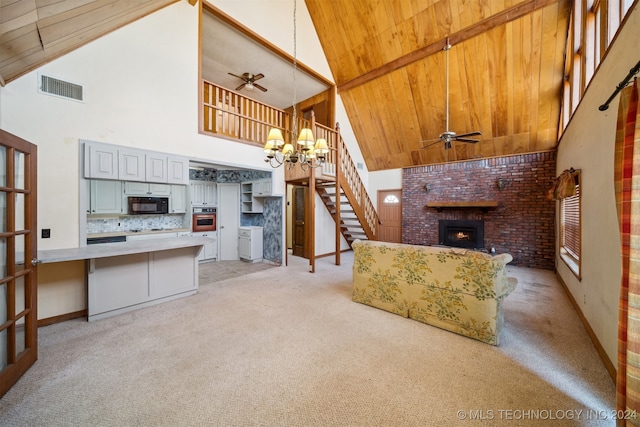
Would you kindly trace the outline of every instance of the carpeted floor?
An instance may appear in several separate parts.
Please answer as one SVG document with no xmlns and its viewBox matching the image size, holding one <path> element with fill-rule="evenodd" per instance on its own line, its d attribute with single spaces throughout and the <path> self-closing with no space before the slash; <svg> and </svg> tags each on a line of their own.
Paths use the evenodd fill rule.
<svg viewBox="0 0 640 427">
<path fill-rule="evenodd" d="M 77 319 L 39 329 L 40 357 L 35 365 L 0 401 L 0 426 L 374 426 L 614 426 L 615 388 L 576 314 L 552 272 L 508 266 L 509 274 L 519 279 L 517 290 L 504 301 L 505 327 L 499 348 L 351 301 L 351 253 L 345 253 L 340 267 L 332 264 L 333 258 L 318 259 L 315 273 L 309 273 L 307 261 L 291 256 L 289 267 L 271 267 L 220 281 L 214 267 L 202 272 L 198 295 L 90 323 Z"/>
</svg>

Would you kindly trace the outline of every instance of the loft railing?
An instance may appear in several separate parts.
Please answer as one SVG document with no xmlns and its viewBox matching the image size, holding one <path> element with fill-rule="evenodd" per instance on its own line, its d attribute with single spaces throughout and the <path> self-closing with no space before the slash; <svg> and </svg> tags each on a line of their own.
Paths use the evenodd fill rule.
<svg viewBox="0 0 640 427">
<path fill-rule="evenodd" d="M 275 127 L 280 128 L 286 134 L 290 120 L 288 114 L 284 111 L 252 99 L 233 91 L 208 82 L 204 80 L 203 85 L 203 131 L 218 135 L 241 140 L 245 142 L 253 142 L 263 146 L 270 128 Z"/>
<path fill-rule="evenodd" d="M 205 132 L 249 142 L 264 145 L 270 128 L 274 127 L 282 129 L 284 135 L 290 134 L 291 124 L 290 114 L 283 110 L 278 109 L 209 82 L 203 80 L 203 127 Z M 340 181 L 343 188 L 355 201 L 366 222 L 365 226 L 377 237 L 378 216 L 361 180 L 354 163 L 338 130 L 316 123 L 313 114 L 309 120 L 302 117 L 297 117 L 297 130 L 306 127 L 311 128 L 316 139 L 323 138 L 327 141 L 329 152 L 325 154 L 325 161 L 322 167 L 314 170 L 317 178 L 335 178 L 338 171 L 338 161 L 341 175 Z M 303 173 L 308 175 L 312 171 L 303 171 L 298 168 L 292 168 L 291 173 Z M 293 179 L 293 175 L 287 175 Z"/>
</svg>

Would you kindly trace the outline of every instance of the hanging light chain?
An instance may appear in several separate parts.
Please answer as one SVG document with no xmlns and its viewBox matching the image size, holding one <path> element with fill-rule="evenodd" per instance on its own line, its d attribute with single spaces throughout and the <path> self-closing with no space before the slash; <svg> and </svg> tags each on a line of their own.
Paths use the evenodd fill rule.
<svg viewBox="0 0 640 427">
<path fill-rule="evenodd" d="M 297 86 L 296 82 L 297 60 L 297 24 L 296 20 L 297 4 L 297 0 L 293 0 L 293 129 L 292 138 L 295 139 L 297 135 L 297 111 L 296 107 L 297 99 Z M 292 145 L 296 142 L 292 141 Z"/>
</svg>

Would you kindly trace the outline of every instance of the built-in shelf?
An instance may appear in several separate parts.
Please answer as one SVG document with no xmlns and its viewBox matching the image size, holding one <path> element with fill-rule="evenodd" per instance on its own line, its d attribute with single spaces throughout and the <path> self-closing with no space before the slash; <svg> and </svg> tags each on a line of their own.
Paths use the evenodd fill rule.
<svg viewBox="0 0 640 427">
<path fill-rule="evenodd" d="M 480 208 L 484 209 L 493 208 L 498 206 L 498 201 L 436 201 L 434 202 L 430 202 L 426 204 L 427 207 L 432 208 L 439 209 L 437 210 L 445 209 L 476 208 Z"/>
</svg>

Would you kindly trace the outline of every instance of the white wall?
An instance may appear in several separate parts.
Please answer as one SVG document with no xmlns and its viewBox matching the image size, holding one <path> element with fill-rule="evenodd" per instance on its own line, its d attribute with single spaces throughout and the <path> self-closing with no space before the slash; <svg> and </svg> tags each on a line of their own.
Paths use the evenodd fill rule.
<svg viewBox="0 0 640 427">
<path fill-rule="evenodd" d="M 38 228 L 51 228 L 51 238 L 38 241 L 39 249 L 76 248 L 79 244 L 78 185 L 79 170 L 78 139 L 84 139 L 184 155 L 221 164 L 240 165 L 255 169 L 270 170 L 263 161 L 264 155 L 261 148 L 198 134 L 198 9 L 185 2 L 178 2 L 147 17 L 99 39 L 0 88 L 0 127 L 39 146 L 38 182 L 39 188 Z M 38 72 L 83 85 L 86 96 L 85 102 L 76 102 L 38 93 Z M 278 170 L 274 175 L 274 192 L 284 195 L 284 173 Z"/>
<path fill-rule="evenodd" d="M 254 169 L 271 170 L 264 162 L 262 148 L 198 134 L 198 91 L 198 22 L 199 4 L 195 7 L 181 1 L 92 42 L 17 79 L 0 88 L 0 128 L 38 145 L 38 229 L 51 228 L 51 239 L 38 239 L 38 249 L 57 249 L 78 247 L 80 240 L 80 222 L 79 179 L 80 175 L 79 140 L 90 140 L 188 156 L 193 159 Z M 227 5 L 225 12 L 292 54 L 292 3 L 283 1 L 258 2 L 246 0 L 238 1 L 212 2 L 217 6 Z M 298 20 L 299 56 L 302 61 L 330 79 L 329 69 L 303 1 L 298 0 Z M 38 93 L 38 77 L 40 73 L 82 85 L 85 93 L 85 102 L 77 102 Z M 322 253 L 335 246 L 333 237 L 321 232 L 326 225 L 320 220 L 316 253 Z M 282 168 L 274 172 L 274 193 L 285 194 L 284 173 Z M 342 104 L 338 101 L 338 118 L 345 134 L 352 132 Z M 354 159 L 362 158 L 354 139 L 347 142 Z M 322 218 L 326 210 L 323 206 L 317 206 L 317 217 Z M 72 302 L 65 312 L 83 309 Z"/>
<path fill-rule="evenodd" d="M 560 141 L 558 149 L 557 172 L 571 167 L 581 170 L 582 226 L 582 280 L 578 280 L 561 259 L 557 258 L 557 270 L 614 365 L 617 358 L 618 301 L 621 276 L 621 252 L 614 191 L 614 143 L 619 95 L 614 100 L 607 111 L 601 112 L 597 107 L 606 101 L 614 90 L 640 58 L 637 54 L 637 42 L 640 37 L 640 7 L 635 7 L 598 70 Z"/>
<path fill-rule="evenodd" d="M 51 239 L 39 239 L 39 249 L 78 247 L 79 242 L 78 193 L 79 172 L 78 139 L 84 139 L 162 151 L 225 162 L 234 162 L 236 158 L 243 158 L 249 167 L 265 168 L 260 148 L 198 135 L 198 8 L 180 1 L 137 22 L 105 36 L 8 84 L 2 89 L 0 126 L 5 130 L 38 145 L 39 160 L 38 171 L 39 200 L 38 209 L 38 227 L 51 228 Z M 84 102 L 76 102 L 38 93 L 38 72 L 82 85 L 86 96 Z"/>
</svg>

